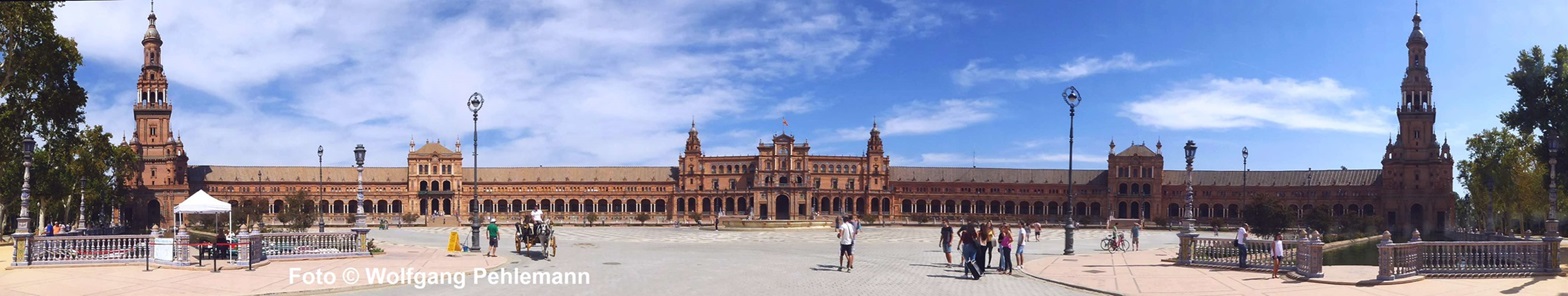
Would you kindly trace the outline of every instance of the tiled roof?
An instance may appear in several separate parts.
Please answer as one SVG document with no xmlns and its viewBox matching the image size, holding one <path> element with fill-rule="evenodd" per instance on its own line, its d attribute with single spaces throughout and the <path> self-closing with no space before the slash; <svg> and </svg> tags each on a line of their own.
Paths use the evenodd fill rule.
<svg viewBox="0 0 1568 296">
<path fill-rule="evenodd" d="M 448 149 L 441 144 L 436 142 L 427 142 L 425 145 L 414 151 L 410 154 L 428 154 L 432 153 L 443 154 L 449 154 L 454 153 L 452 150 Z"/>
<path fill-rule="evenodd" d="M 1378 184 L 1381 169 L 1358 169 L 1354 170 L 1273 171 L 1251 171 L 1246 173 L 1246 185 L 1251 186 L 1365 186 Z M 1241 171 L 1193 171 L 1193 184 L 1200 186 L 1243 186 L 1243 175 Z M 1187 172 L 1183 170 L 1165 170 L 1162 185 L 1183 185 L 1185 181 Z"/>
<path fill-rule="evenodd" d="M 192 166 L 190 172 L 191 183 L 210 182 L 316 182 L 318 177 L 318 168 L 306 166 Z M 365 182 L 407 182 L 407 167 L 365 167 Z M 324 182 L 355 182 L 357 175 L 356 169 L 350 167 L 326 167 L 320 169 L 319 174 Z"/>
<path fill-rule="evenodd" d="M 479 168 L 480 182 L 490 183 L 495 182 L 674 182 L 675 167 L 517 167 L 512 168 Z M 316 182 L 318 175 L 318 167 L 293 166 L 289 167 L 265 166 L 193 166 L 191 170 L 191 184 L 202 184 L 208 182 Z M 365 172 L 365 182 L 406 182 L 408 178 L 406 167 L 366 167 Z M 353 167 L 327 167 L 321 169 L 326 182 L 355 182 L 357 174 Z M 471 179 L 472 168 L 461 171 L 465 179 Z"/>
<path fill-rule="evenodd" d="M 1137 145 L 1133 145 L 1121 152 L 1116 155 L 1118 156 L 1154 156 L 1159 155 L 1145 146 L 1146 145 L 1139 144 Z"/>
<path fill-rule="evenodd" d="M 511 168 L 479 168 L 480 181 L 485 183 L 496 182 L 675 182 L 675 167 L 513 167 Z M 464 173 L 472 173 L 471 168 Z"/>
<path fill-rule="evenodd" d="M 1068 171 L 1061 169 L 1018 169 L 984 168 L 932 167 L 894 167 L 890 168 L 891 182 L 960 182 L 1038 184 L 1067 184 Z M 1073 171 L 1074 183 L 1080 185 L 1105 185 L 1105 170 L 1086 169 Z"/>
</svg>

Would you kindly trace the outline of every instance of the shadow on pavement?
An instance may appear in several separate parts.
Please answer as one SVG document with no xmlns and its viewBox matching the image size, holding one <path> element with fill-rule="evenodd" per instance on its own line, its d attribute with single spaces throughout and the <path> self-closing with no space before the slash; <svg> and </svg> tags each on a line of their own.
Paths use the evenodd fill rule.
<svg viewBox="0 0 1568 296">
<path fill-rule="evenodd" d="M 818 265 L 810 268 L 811 270 L 816 271 L 829 271 L 836 272 L 840 271 L 839 266 L 835 265 L 820 264 Z"/>
</svg>

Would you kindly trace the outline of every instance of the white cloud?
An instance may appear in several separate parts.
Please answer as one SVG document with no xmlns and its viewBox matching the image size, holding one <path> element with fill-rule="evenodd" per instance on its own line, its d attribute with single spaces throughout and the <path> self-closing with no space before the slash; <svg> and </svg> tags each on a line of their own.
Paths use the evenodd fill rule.
<svg viewBox="0 0 1568 296">
<path fill-rule="evenodd" d="M 1028 83 L 1033 82 L 1050 83 L 1068 81 L 1092 75 L 1116 71 L 1131 71 L 1135 72 L 1168 65 L 1173 62 L 1166 60 L 1141 62 L 1133 55 L 1129 53 L 1122 53 L 1111 58 L 1105 59 L 1094 57 L 1080 57 L 1069 63 L 1059 65 L 1055 68 L 1027 68 L 1005 69 L 983 68 L 982 64 L 988 61 L 984 59 L 972 60 L 963 68 L 953 72 L 952 77 L 955 83 L 964 87 L 968 87 L 978 84 L 993 81 L 1008 81 L 1020 83 Z"/>
<path fill-rule="evenodd" d="M 769 119 L 776 119 L 781 118 L 789 114 L 801 114 L 813 111 L 818 108 L 818 104 L 809 93 L 804 95 L 793 97 L 781 101 L 769 108 L 764 118 Z"/>
<path fill-rule="evenodd" d="M 1001 105 L 998 101 L 987 99 L 949 99 L 936 102 L 917 101 L 895 107 L 891 110 L 892 116 L 881 121 L 880 130 L 884 136 L 931 134 L 953 130 L 988 121 L 994 118 L 996 109 Z M 835 132 L 839 139 L 867 139 L 870 127 L 863 127 L 840 129 Z"/>
<path fill-rule="evenodd" d="M 1211 79 L 1196 83 L 1179 84 L 1173 88 L 1125 105 L 1119 115 L 1131 119 L 1139 125 L 1178 130 L 1242 128 L 1268 126 L 1278 126 L 1290 129 L 1322 130 L 1378 134 L 1390 131 L 1389 119 L 1391 111 L 1356 104 L 1351 100 L 1358 92 L 1341 86 L 1338 82 L 1330 78 L 1302 81 L 1291 79 L 1273 79 L 1266 81 L 1256 79 L 1237 78 L 1233 79 Z"/>
<path fill-rule="evenodd" d="M 406 139 L 471 138 L 471 114 L 462 104 L 473 91 L 485 94 L 488 101 L 480 114 L 481 145 L 488 153 L 484 160 L 497 165 L 552 165 L 669 164 L 681 147 L 687 122 L 695 117 L 699 121 L 756 110 L 793 114 L 811 110 L 810 98 L 788 99 L 770 109 L 761 98 L 771 97 L 764 85 L 779 80 L 851 73 L 864 66 L 893 39 L 922 34 L 951 16 L 946 10 L 919 3 L 846 4 L 835 1 L 789 2 L 724 0 L 659 2 L 636 1 L 486 2 L 458 5 L 436 1 L 220 1 L 160 2 L 157 10 L 166 71 L 175 88 L 193 95 L 170 98 L 176 107 L 172 128 L 186 138 L 194 163 L 250 165 L 302 164 L 313 146 L 350 147 L 359 142 L 402 156 Z M 140 67 L 140 40 L 147 27 L 145 2 L 72 2 L 57 10 L 60 33 L 75 38 L 88 62 L 131 73 Z M 96 91 L 89 111 L 89 121 L 115 131 L 129 131 L 134 123 L 120 115 L 128 114 L 135 77 L 127 75 Z M 371 159 L 372 165 L 402 165 L 401 156 Z"/>
</svg>

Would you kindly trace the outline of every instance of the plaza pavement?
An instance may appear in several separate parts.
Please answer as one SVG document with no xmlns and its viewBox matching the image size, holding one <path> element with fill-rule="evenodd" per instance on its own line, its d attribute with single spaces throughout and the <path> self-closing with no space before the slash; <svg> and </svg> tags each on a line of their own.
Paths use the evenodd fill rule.
<svg viewBox="0 0 1568 296">
<path fill-rule="evenodd" d="M 1164 246 L 1159 248 L 1128 252 L 1079 252 L 1074 256 L 1046 256 L 1026 261 L 1022 270 L 1031 275 L 1075 286 L 1130 295 L 1310 295 L 1314 296 L 1389 295 L 1568 295 L 1568 278 L 1560 277 L 1469 279 L 1428 279 L 1404 284 L 1367 286 L 1341 285 L 1304 282 L 1286 278 L 1270 279 L 1270 274 L 1219 268 L 1181 267 L 1160 260 L 1176 257 L 1177 246 Z M 1376 279 L 1377 266 L 1327 266 L 1324 271 L 1327 278 L 1349 282 Z"/>
<path fill-rule="evenodd" d="M 379 239 L 377 245 L 385 250 L 385 254 L 367 258 L 287 261 L 274 261 L 253 271 L 237 270 L 224 270 L 218 273 L 202 268 L 158 268 L 155 264 L 152 271 L 144 271 L 144 264 L 85 267 L 65 267 L 23 268 L 0 270 L 0 295 L 234 295 L 283 294 L 371 288 L 367 285 L 350 285 L 340 278 L 333 284 L 316 283 L 308 284 L 301 278 L 290 279 L 290 269 L 298 268 L 297 275 L 319 270 L 326 273 L 341 274 L 348 269 L 383 268 L 391 269 L 414 268 L 425 271 L 471 271 L 475 266 L 494 267 L 506 262 L 501 258 L 490 258 L 474 255 L 450 257 L 442 250 L 434 248 L 380 243 Z M 9 257 L 13 247 L 0 247 L 0 252 Z M 9 258 L 4 258 L 0 264 L 10 266 Z"/>
<path fill-rule="evenodd" d="M 1289 279 L 1269 279 L 1267 274 L 1224 269 L 1178 267 L 1160 260 L 1175 256 L 1177 240 L 1174 231 L 1146 231 L 1143 252 L 1101 252 L 1096 245 L 1106 230 L 1085 228 L 1077 233 L 1074 256 L 1061 256 L 1063 243 L 1061 229 L 1048 229 L 1046 239 L 1026 247 L 1026 263 L 1016 275 L 989 274 L 979 281 L 963 279 L 961 269 L 946 266 L 936 246 L 936 227 L 867 227 L 857 245 L 857 267 L 852 274 L 837 271 L 836 241 L 831 230 L 731 231 L 660 227 L 558 227 L 559 257 L 545 258 L 536 253 L 517 254 L 505 243 L 498 259 L 468 254 L 448 258 L 443 250 L 451 231 L 466 233 L 468 228 L 440 227 L 375 230 L 371 234 L 388 253 L 370 258 L 274 262 L 255 271 L 227 270 L 217 274 L 202 270 L 164 269 L 144 272 L 141 265 L 90 267 L 13 269 L 0 271 L 0 295 L 192 295 L 293 294 L 410 295 L 510 295 L 518 293 L 552 295 L 678 295 L 732 293 L 767 295 L 839 294 L 874 295 L 994 294 L 1001 295 L 1094 295 L 1102 292 L 1142 295 L 1568 295 L 1568 278 L 1430 279 L 1407 284 L 1364 287 L 1301 282 Z M 502 284 L 476 283 L 470 277 L 465 285 L 433 284 L 425 286 L 357 283 L 309 284 L 289 278 L 291 268 L 341 275 L 350 270 L 407 268 L 415 271 L 472 273 L 475 267 L 495 271 L 587 273 L 590 282 L 576 285 Z M 1330 278 L 1375 276 L 1375 267 L 1328 267 Z M 10 247 L 0 247 L 0 254 L 10 254 Z"/>
</svg>

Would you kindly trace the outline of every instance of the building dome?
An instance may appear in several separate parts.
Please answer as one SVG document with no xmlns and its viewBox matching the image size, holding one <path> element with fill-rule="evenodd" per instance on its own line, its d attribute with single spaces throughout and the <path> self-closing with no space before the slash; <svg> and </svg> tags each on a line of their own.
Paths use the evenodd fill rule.
<svg viewBox="0 0 1568 296">
<path fill-rule="evenodd" d="M 153 14 L 149 14 L 148 21 L 149 19 L 149 26 L 146 33 L 144 35 L 144 41 L 152 41 L 157 40 L 161 41 L 161 37 L 155 26 L 156 16 Z"/>
<path fill-rule="evenodd" d="M 1426 45 L 1427 43 L 1425 36 L 1420 27 L 1421 18 L 1418 12 L 1412 19 L 1414 26 L 1410 35 L 1407 42 L 1407 45 L 1413 45 L 1415 44 Z"/>
</svg>

